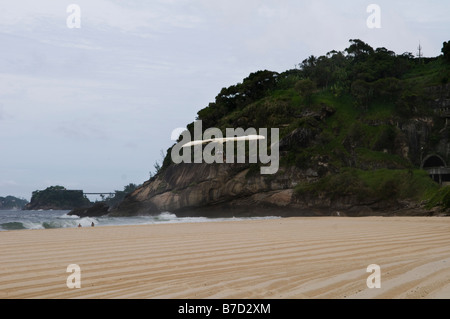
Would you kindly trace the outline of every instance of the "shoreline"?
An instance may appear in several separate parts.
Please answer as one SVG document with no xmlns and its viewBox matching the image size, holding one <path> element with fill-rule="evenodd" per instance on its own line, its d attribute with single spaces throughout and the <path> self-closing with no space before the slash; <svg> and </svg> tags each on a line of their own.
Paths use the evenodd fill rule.
<svg viewBox="0 0 450 319">
<path fill-rule="evenodd" d="M 41 229 L 27 231 L 0 231 L 0 299 L 43 298 L 95 298 L 162 298 L 166 299 L 203 298 L 225 299 L 232 298 L 278 299 L 409 298 L 450 298 L 450 219 L 443 217 L 414 217 L 395 216 L 391 217 L 298 217 L 274 219 L 140 225 L 101 226 L 97 227 Z M 366 267 L 375 263 L 381 267 L 381 289 L 368 289 L 366 281 L 369 275 Z M 67 283 L 68 276 L 67 267 L 72 264 L 79 265 L 81 274 L 81 288 L 69 289 Z"/>
<path fill-rule="evenodd" d="M 0 213 L 0 231 L 28 230 L 41 229 L 77 228 L 79 224 L 82 227 L 92 227 L 93 222 L 95 227 L 130 225 L 147 225 L 173 223 L 189 223 L 210 222 L 251 220 L 274 219 L 283 218 L 280 216 L 253 216 L 245 217 L 241 216 L 223 217 L 210 217 L 180 216 L 167 212 L 162 213 L 158 215 L 147 215 L 123 217 L 117 216 L 107 216 L 87 217 L 72 215 L 69 216 L 66 211 L 55 211 L 57 215 L 46 215 L 46 214 L 38 216 L 34 216 L 30 219 L 27 219 L 26 216 L 9 216 L 3 221 Z M 53 213 L 53 211 L 48 212 Z"/>
<path fill-rule="evenodd" d="M 75 225 L 70 227 L 67 226 L 55 227 L 6 229 L 0 229 L 0 233 L 3 232 L 19 231 L 42 230 L 63 229 L 103 227 L 141 226 L 163 225 L 168 224 L 185 224 L 208 223 L 233 222 L 267 220 L 294 219 L 308 219 L 343 218 L 353 219 L 376 218 L 419 218 L 441 218 L 445 219 L 449 217 L 448 215 L 418 215 L 414 216 L 408 215 L 371 215 L 351 216 L 339 215 L 331 216 L 327 215 L 319 216 L 321 215 L 301 216 L 271 216 L 237 217 L 235 216 L 231 217 L 205 217 L 197 216 L 199 217 L 177 216 L 177 218 L 184 219 L 194 219 L 192 220 L 177 220 L 130 224 L 100 224 L 80 226 Z M 156 217 L 152 215 L 140 215 L 136 216 L 132 216 L 124 217 L 114 216 L 111 218 L 121 218 Z M 95 219 L 100 217 L 81 217 L 77 216 L 80 220 L 85 219 Z M 21 223 L 19 222 L 9 222 L 12 223 Z M 194 220 L 197 219 L 204 219 L 205 220 Z M 107 216 L 99 216 L 102 217 L 109 217 Z M 175 214 L 167 213 L 173 215 Z"/>
</svg>

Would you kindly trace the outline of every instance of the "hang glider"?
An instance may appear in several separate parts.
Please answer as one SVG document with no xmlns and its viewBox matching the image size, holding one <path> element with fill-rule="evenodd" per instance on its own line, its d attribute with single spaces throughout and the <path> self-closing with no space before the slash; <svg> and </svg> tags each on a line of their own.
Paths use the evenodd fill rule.
<svg viewBox="0 0 450 319">
<path fill-rule="evenodd" d="M 182 146 L 183 148 L 210 143 L 218 143 L 222 144 L 228 142 L 242 141 L 263 140 L 265 139 L 265 136 L 261 135 L 247 135 L 249 136 L 230 137 L 222 138 L 218 138 L 202 140 L 198 140 L 190 142 L 187 143 Z"/>
</svg>

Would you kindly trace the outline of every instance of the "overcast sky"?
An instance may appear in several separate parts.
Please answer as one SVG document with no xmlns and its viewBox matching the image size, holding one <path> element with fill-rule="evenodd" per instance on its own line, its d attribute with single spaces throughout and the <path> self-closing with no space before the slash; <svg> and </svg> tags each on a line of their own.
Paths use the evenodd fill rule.
<svg viewBox="0 0 450 319">
<path fill-rule="evenodd" d="M 94 192 L 121 190 L 129 183 L 141 183 L 147 180 L 155 162 L 161 160 L 160 152 L 172 146 L 171 131 L 178 127 L 184 127 L 195 119 L 197 111 L 211 103 L 221 89 L 240 82 L 252 72 L 265 69 L 280 72 L 290 69 L 310 55 L 321 56 L 332 50 L 342 50 L 349 46 L 348 39 L 361 39 L 375 48 L 385 47 L 399 54 L 406 52 L 415 53 L 420 40 L 425 56 L 440 56 L 443 41 L 450 40 L 450 2 L 446 0 L 406 1 L 317 0 L 313 1 L 288 0 L 79 0 L 0 0 L 0 196 L 13 195 L 30 199 L 32 191 L 54 185 Z M 370 14 L 366 10 L 371 3 L 379 5 L 381 12 L 381 28 L 368 28 L 366 21 Z M 81 10 L 79 28 L 69 28 L 67 6 L 77 4 Z"/>
</svg>

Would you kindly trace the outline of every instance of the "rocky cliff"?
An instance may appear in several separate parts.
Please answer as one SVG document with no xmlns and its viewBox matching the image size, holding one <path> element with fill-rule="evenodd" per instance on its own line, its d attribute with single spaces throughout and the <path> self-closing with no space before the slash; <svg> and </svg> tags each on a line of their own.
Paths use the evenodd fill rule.
<svg viewBox="0 0 450 319">
<path fill-rule="evenodd" d="M 171 165 L 168 169 L 145 184 L 127 197 L 111 214 L 127 215 L 156 213 L 168 211 L 181 215 L 199 215 L 216 216 L 251 215 L 257 213 L 261 215 L 273 213 L 287 207 L 292 203 L 293 189 L 297 180 L 308 178 L 307 173 L 293 168 L 282 171 L 273 176 L 268 176 L 257 174 L 252 174 L 248 165 L 242 164 L 183 164 Z"/>
<path fill-rule="evenodd" d="M 318 179 L 318 173 L 312 169 L 303 170 L 293 167 L 280 169 L 278 173 L 272 176 L 266 176 L 258 174 L 251 174 L 251 168 L 243 164 L 180 164 L 169 167 L 166 171 L 147 182 L 143 186 L 132 193 L 114 210 L 109 215 L 129 216 L 136 215 L 157 214 L 161 212 L 169 211 L 181 216 L 231 217 L 236 216 L 321 216 L 329 215 L 354 216 L 395 214 L 409 214 L 428 215 L 430 211 L 422 208 L 419 204 L 410 201 L 382 200 L 375 198 L 368 198 L 364 200 L 352 195 L 333 198 L 324 194 L 317 196 L 300 196 L 296 194 L 295 187 L 300 183 Z"/>
</svg>

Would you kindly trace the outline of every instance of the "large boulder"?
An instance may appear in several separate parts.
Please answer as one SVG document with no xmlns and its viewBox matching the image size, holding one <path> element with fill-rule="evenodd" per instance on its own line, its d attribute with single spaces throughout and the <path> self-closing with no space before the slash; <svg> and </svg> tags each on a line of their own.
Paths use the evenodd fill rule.
<svg viewBox="0 0 450 319">
<path fill-rule="evenodd" d="M 108 214 L 109 208 L 109 207 L 106 203 L 102 202 L 98 202 L 93 205 L 94 206 L 83 208 L 79 208 L 75 209 L 68 213 L 68 215 L 75 215 L 81 217 L 100 217 Z"/>
</svg>

